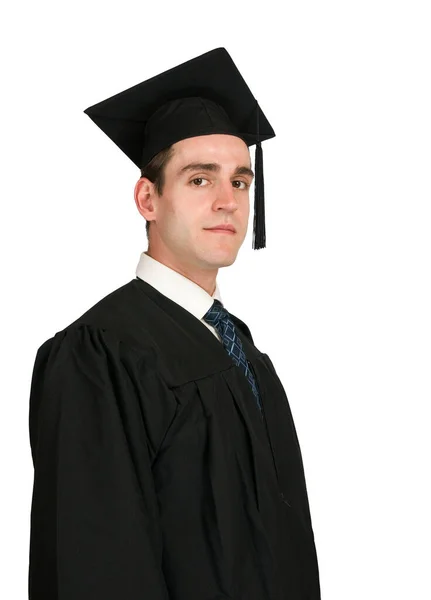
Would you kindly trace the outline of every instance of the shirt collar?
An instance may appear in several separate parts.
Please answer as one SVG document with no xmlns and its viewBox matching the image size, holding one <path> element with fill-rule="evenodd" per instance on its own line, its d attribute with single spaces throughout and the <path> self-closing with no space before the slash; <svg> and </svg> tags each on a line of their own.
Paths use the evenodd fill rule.
<svg viewBox="0 0 431 600">
<path fill-rule="evenodd" d="M 136 269 L 136 276 L 145 281 L 156 289 L 161 293 L 180 305 L 194 315 L 197 319 L 202 319 L 211 307 L 215 298 L 222 302 L 219 288 L 217 282 L 215 290 L 212 296 L 197 284 L 191 280 L 169 267 L 151 257 L 146 251 L 141 253 L 139 261 Z"/>
</svg>

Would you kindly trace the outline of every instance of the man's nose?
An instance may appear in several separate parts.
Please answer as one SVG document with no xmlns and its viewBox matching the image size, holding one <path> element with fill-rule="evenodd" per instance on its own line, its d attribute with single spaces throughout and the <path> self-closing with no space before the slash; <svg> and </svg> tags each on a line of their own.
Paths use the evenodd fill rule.
<svg viewBox="0 0 431 600">
<path fill-rule="evenodd" d="M 231 181 L 226 182 L 222 182 L 218 188 L 217 193 L 217 200 L 219 204 L 225 205 L 231 208 L 237 208 L 238 200 L 236 196 L 234 188 Z"/>
</svg>

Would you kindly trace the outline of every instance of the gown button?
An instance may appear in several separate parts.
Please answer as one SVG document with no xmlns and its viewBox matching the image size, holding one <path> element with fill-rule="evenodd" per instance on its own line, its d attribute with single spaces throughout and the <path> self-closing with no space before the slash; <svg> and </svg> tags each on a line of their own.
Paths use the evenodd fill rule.
<svg viewBox="0 0 431 600">
<path fill-rule="evenodd" d="M 286 504 L 290 507 L 291 507 L 291 506 L 285 497 L 283 492 L 280 492 L 280 499 Z"/>
</svg>

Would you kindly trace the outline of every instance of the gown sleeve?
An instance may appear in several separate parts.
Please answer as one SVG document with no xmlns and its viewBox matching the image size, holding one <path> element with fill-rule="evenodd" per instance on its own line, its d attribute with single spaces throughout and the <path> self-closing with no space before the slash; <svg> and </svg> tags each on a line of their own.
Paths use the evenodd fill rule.
<svg viewBox="0 0 431 600">
<path fill-rule="evenodd" d="M 151 467 L 151 460 L 156 434 L 148 423 L 144 403 L 163 407 L 163 414 L 155 415 L 159 434 L 171 419 L 173 409 L 165 399 L 157 397 L 158 389 L 154 388 L 153 397 L 141 398 L 139 381 L 144 367 L 138 351 L 126 349 L 122 342 L 110 337 L 106 331 L 83 325 L 59 332 L 38 349 L 32 375 L 29 418 L 30 442 L 34 468 L 34 480 L 31 510 L 29 567 L 29 600 L 168 600 L 168 592 L 161 565 L 162 543 L 158 517 L 157 499 Z M 147 386 L 146 392 L 150 397 L 152 389 Z"/>
</svg>

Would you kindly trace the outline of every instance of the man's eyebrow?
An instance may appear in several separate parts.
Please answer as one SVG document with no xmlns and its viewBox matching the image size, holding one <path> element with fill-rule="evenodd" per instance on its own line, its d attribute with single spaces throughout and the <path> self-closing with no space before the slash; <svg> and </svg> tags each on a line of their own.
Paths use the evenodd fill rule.
<svg viewBox="0 0 431 600">
<path fill-rule="evenodd" d="M 248 175 L 252 178 L 254 177 L 254 173 L 249 167 L 243 166 L 241 167 L 237 167 L 234 174 L 239 175 Z"/>
<path fill-rule="evenodd" d="M 186 165 L 180 169 L 179 174 L 189 171 L 204 171 L 219 172 L 221 169 L 220 165 L 216 163 L 207 163 L 193 162 Z M 233 175 L 247 175 L 253 178 L 255 173 L 248 167 L 244 166 L 238 166 L 235 171 Z"/>
</svg>

